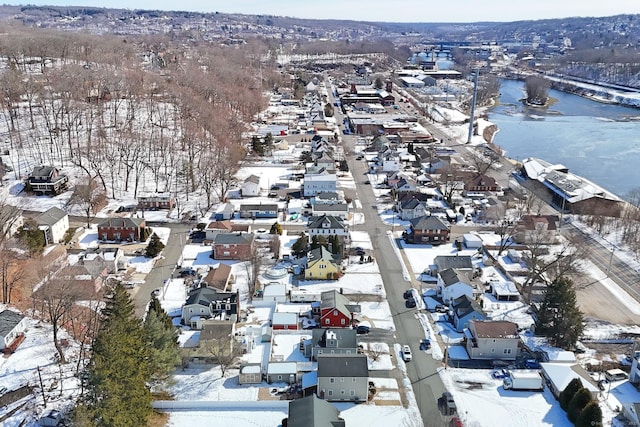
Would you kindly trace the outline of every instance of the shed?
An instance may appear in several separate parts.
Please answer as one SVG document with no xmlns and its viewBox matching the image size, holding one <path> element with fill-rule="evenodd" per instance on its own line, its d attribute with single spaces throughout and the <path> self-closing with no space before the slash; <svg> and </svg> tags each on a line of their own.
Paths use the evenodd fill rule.
<svg viewBox="0 0 640 427">
<path fill-rule="evenodd" d="M 217 221 L 225 220 L 229 220 L 233 218 L 234 214 L 234 206 L 230 203 L 225 203 L 220 206 L 216 211 L 214 215 L 214 219 Z"/>
<path fill-rule="evenodd" d="M 20 337 L 24 336 L 24 333 L 26 329 L 26 318 L 22 314 L 9 310 L 0 311 L 0 350 L 6 351 L 9 350 L 13 351 L 14 343 L 19 342 Z"/>
<path fill-rule="evenodd" d="M 267 368 L 267 383 L 282 382 L 286 382 L 290 384 L 297 382 L 297 362 L 269 362 Z"/>
<path fill-rule="evenodd" d="M 490 281 L 491 292 L 497 301 L 517 301 L 521 298 L 518 290 L 514 282 L 510 281 Z"/>
<path fill-rule="evenodd" d="M 599 389 L 594 381 L 583 367 L 576 363 L 558 363 L 546 362 L 540 364 L 542 369 L 542 373 L 551 391 L 557 399 L 562 391 L 566 388 L 570 381 L 576 378 L 580 379 L 584 388 L 590 392 L 595 401 L 599 393 Z"/>
<path fill-rule="evenodd" d="M 39 425 L 45 427 L 54 427 L 59 426 L 63 419 L 61 412 L 57 410 L 51 410 L 45 415 L 39 419 Z"/>
<path fill-rule="evenodd" d="M 470 233 L 468 233 L 463 235 L 463 241 L 466 248 L 471 249 L 477 249 L 482 248 L 483 244 L 482 240 L 478 235 Z"/>
<path fill-rule="evenodd" d="M 280 303 L 285 303 L 287 298 L 287 294 L 286 285 L 278 282 L 273 282 L 265 286 L 263 292 L 262 297 L 264 301 L 270 301 Z"/>
<path fill-rule="evenodd" d="M 272 317 L 272 326 L 273 330 L 298 330 L 298 315 L 295 313 L 279 312 L 275 312 Z"/>
<path fill-rule="evenodd" d="M 519 251 L 515 249 L 508 249 L 507 252 L 507 256 L 511 261 L 515 263 L 519 263 L 521 260 L 521 255 Z"/>
<path fill-rule="evenodd" d="M 239 384 L 258 384 L 262 382 L 262 369 L 260 363 L 253 363 L 249 364 L 244 364 L 240 366 L 239 375 L 238 380 Z"/>
</svg>

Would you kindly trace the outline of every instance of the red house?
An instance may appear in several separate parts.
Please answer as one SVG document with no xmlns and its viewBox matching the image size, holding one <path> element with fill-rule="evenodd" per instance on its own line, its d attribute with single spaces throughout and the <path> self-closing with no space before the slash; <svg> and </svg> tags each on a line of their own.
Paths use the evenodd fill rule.
<svg viewBox="0 0 640 427">
<path fill-rule="evenodd" d="M 360 306 L 358 305 L 350 304 L 347 298 L 336 290 L 321 292 L 320 317 L 320 324 L 322 328 L 335 327 L 343 327 L 341 328 L 351 327 L 353 322 L 353 313 L 360 312 Z"/>
<path fill-rule="evenodd" d="M 465 182 L 464 187 L 465 192 L 478 192 L 482 193 L 489 192 L 494 192 L 499 191 L 499 187 L 494 178 L 484 174 L 473 177 Z"/>
<path fill-rule="evenodd" d="M 255 235 L 248 233 L 222 233 L 216 235 L 213 244 L 213 251 L 214 259 L 219 260 L 249 260 L 254 250 Z"/>
<path fill-rule="evenodd" d="M 98 239 L 105 241 L 140 241 L 140 239 L 143 234 L 143 230 L 146 226 L 145 220 L 141 218 L 108 218 L 100 223 L 98 226 Z"/>
</svg>

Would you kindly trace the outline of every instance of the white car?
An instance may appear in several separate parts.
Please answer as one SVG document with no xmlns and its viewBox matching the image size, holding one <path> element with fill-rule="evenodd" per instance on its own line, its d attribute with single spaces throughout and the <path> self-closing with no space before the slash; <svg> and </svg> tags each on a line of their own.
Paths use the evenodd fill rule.
<svg viewBox="0 0 640 427">
<path fill-rule="evenodd" d="M 403 361 L 407 362 L 412 360 L 412 354 L 409 346 L 407 345 L 403 345 L 402 350 L 402 357 Z"/>
</svg>

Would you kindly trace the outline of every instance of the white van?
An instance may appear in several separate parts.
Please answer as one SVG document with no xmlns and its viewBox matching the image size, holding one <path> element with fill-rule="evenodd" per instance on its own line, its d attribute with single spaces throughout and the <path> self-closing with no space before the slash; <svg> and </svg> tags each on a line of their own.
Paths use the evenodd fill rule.
<svg viewBox="0 0 640 427">
<path fill-rule="evenodd" d="M 628 378 L 628 374 L 622 370 L 620 369 L 613 369 L 605 371 L 605 377 L 609 382 L 625 380 Z"/>
</svg>

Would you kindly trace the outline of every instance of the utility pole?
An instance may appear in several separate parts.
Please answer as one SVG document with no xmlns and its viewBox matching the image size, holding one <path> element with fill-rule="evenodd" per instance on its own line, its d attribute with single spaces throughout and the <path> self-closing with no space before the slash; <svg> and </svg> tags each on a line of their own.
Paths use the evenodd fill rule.
<svg viewBox="0 0 640 427">
<path fill-rule="evenodd" d="M 476 69 L 474 71 L 474 85 L 472 101 L 471 108 L 469 123 L 469 127 L 468 134 L 467 143 L 470 143 L 472 138 L 473 132 L 473 127 L 475 111 L 477 93 L 478 75 L 480 70 Z"/>
</svg>

